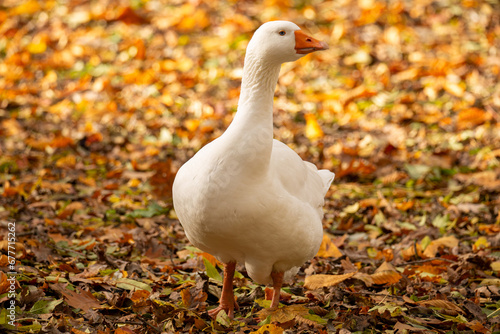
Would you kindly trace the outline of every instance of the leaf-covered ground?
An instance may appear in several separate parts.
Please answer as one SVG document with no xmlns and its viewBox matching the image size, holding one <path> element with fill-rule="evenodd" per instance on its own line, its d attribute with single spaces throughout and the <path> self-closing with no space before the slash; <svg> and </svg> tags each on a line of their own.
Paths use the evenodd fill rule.
<svg viewBox="0 0 500 334">
<path fill-rule="evenodd" d="M 500 333 L 500 6 L 497 0 L 375 0 L 295 1 L 287 0 L 206 2 L 202 1 L 112 0 L 4 0 L 0 5 L 0 268 L 0 332 L 11 331 L 7 307 L 11 306 L 8 251 L 15 245 L 15 309 L 17 330 L 53 333 L 194 333 L 198 332 L 277 333 Z M 337 173 L 326 200 L 323 245 L 317 256 L 303 266 L 294 281 L 282 291 L 282 309 L 269 313 L 265 287 L 255 285 L 240 266 L 235 289 L 240 308 L 233 323 L 222 316 L 212 321 L 205 312 L 216 305 L 221 286 L 220 265 L 209 255 L 189 246 L 171 205 L 171 186 L 176 170 L 201 147 L 221 134 L 230 122 L 236 109 L 245 48 L 253 31 L 262 23 L 276 18 L 294 21 L 319 39 L 327 41 L 331 49 L 283 66 L 275 100 L 275 137 L 289 145 L 305 159 Z M 16 243 L 9 242 L 8 224 L 16 223 Z"/>
</svg>

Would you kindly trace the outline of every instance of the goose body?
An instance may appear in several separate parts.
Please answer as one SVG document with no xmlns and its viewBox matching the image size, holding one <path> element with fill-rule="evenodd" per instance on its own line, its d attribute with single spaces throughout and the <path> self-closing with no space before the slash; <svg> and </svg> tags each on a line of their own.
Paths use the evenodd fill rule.
<svg viewBox="0 0 500 334">
<path fill-rule="evenodd" d="M 328 48 L 325 44 L 305 35 L 294 23 L 283 21 L 273 21 L 262 25 L 255 33 L 247 48 L 238 110 L 233 121 L 224 134 L 204 147 L 179 169 L 173 185 L 174 207 L 188 239 L 195 246 L 213 255 L 226 265 L 221 305 L 213 314 L 223 309 L 231 316 L 233 315 L 232 278 L 235 262 L 244 263 L 250 277 L 256 282 L 262 284 L 273 283 L 278 297 L 282 279 L 315 255 L 319 248 L 322 238 L 322 224 L 324 197 L 334 177 L 330 171 L 317 169 L 313 164 L 304 161 L 289 147 L 273 138 L 273 96 L 282 62 L 295 60 L 307 53 Z M 273 307 L 279 303 L 273 297 Z"/>
</svg>

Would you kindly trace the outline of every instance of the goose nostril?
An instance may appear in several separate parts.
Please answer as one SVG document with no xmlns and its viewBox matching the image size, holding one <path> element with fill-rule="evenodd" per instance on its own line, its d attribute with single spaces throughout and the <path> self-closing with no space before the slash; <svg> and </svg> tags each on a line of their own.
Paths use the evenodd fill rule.
<svg viewBox="0 0 500 334">
<path fill-rule="evenodd" d="M 307 38 L 306 40 L 307 42 L 311 42 L 313 41 L 309 38 Z"/>
</svg>

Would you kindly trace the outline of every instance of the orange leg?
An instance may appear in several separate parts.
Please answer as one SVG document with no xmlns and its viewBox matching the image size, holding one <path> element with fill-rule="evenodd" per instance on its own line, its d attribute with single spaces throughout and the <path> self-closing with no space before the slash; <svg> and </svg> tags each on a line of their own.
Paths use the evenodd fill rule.
<svg viewBox="0 0 500 334">
<path fill-rule="evenodd" d="M 207 312 L 211 317 L 215 318 L 220 311 L 223 310 L 226 312 L 230 319 L 233 319 L 234 315 L 234 311 L 235 305 L 238 309 L 238 306 L 235 302 L 233 288 L 233 281 L 236 263 L 237 262 L 230 262 L 224 265 L 223 282 L 223 286 L 219 304 L 220 305 L 216 308 Z"/>
<path fill-rule="evenodd" d="M 284 276 L 284 272 L 273 272 L 272 271 L 271 276 L 273 280 L 273 286 L 274 290 L 270 309 L 277 309 L 279 304 L 280 295 L 280 291 L 282 286 Z"/>
</svg>

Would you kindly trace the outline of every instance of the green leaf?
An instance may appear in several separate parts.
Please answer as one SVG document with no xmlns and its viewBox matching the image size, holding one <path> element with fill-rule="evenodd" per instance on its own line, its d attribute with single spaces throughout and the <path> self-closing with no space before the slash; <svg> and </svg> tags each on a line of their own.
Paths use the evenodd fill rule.
<svg viewBox="0 0 500 334">
<path fill-rule="evenodd" d="M 303 318 L 305 318 L 309 320 L 313 321 L 321 325 L 325 325 L 328 321 L 329 320 L 324 319 L 319 316 L 315 314 L 309 314 L 307 315 L 303 315 Z"/>
<path fill-rule="evenodd" d="M 203 258 L 203 260 L 207 274 L 207 276 L 213 279 L 218 281 L 222 281 L 222 278 L 216 267 L 211 264 L 206 258 Z"/>
<path fill-rule="evenodd" d="M 270 315 L 266 317 L 267 318 L 263 320 L 256 325 L 260 326 L 263 326 L 267 324 L 270 324 L 271 322 L 271 315 Z"/>
<path fill-rule="evenodd" d="M 118 287 L 127 290 L 145 290 L 149 292 L 153 291 L 152 290 L 150 286 L 144 283 L 130 279 L 126 278 L 118 278 L 116 286 Z"/>
<path fill-rule="evenodd" d="M 413 231 L 413 230 L 417 230 L 417 227 L 411 223 L 407 222 L 400 222 L 398 221 L 395 223 L 403 229 Z"/>
<path fill-rule="evenodd" d="M 400 307 L 400 306 L 389 303 L 388 304 L 380 305 L 375 306 L 367 312 L 371 312 L 375 310 L 380 314 L 382 314 L 386 311 L 388 311 L 392 317 L 398 316 L 404 311 L 408 309 L 405 307 Z"/>
<path fill-rule="evenodd" d="M 460 315 L 460 314 L 454 317 L 455 316 L 451 316 L 444 314 L 442 314 L 434 310 L 437 315 L 447 320 L 458 323 L 468 323 L 468 321 L 464 316 Z"/>
<path fill-rule="evenodd" d="M 422 250 L 425 250 L 429 244 L 430 244 L 432 240 L 431 239 L 427 234 L 421 241 L 421 244 Z"/>
<path fill-rule="evenodd" d="M 424 177 L 431 171 L 431 167 L 425 165 L 417 164 L 412 165 L 407 163 L 404 167 L 412 179 L 416 180 L 420 179 Z"/>
<path fill-rule="evenodd" d="M 229 327 L 231 324 L 231 320 L 228 316 L 226 312 L 223 310 L 222 310 L 217 314 L 216 319 L 216 321 L 220 324 L 226 327 Z"/>
<path fill-rule="evenodd" d="M 44 314 L 51 313 L 57 305 L 58 305 L 63 302 L 63 298 L 58 300 L 38 300 L 32 307 L 28 312 L 28 313 L 35 314 Z"/>
<path fill-rule="evenodd" d="M 500 315 L 500 308 L 498 308 L 498 309 L 494 311 L 487 315 L 487 318 L 492 318 L 496 316 Z"/>
<path fill-rule="evenodd" d="M 168 213 L 169 209 L 161 207 L 158 203 L 154 202 L 153 202 L 145 209 L 137 209 L 127 215 L 134 218 L 149 218 L 163 214 Z"/>
<path fill-rule="evenodd" d="M 440 229 L 440 232 L 443 233 L 446 229 L 450 221 L 449 220 L 449 215 L 437 215 L 432 222 L 432 225 Z"/>
</svg>

